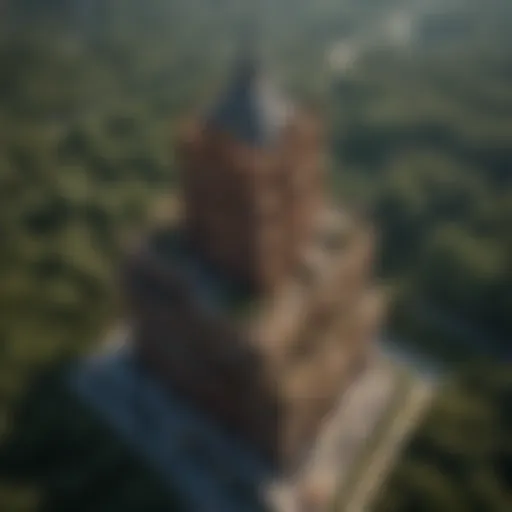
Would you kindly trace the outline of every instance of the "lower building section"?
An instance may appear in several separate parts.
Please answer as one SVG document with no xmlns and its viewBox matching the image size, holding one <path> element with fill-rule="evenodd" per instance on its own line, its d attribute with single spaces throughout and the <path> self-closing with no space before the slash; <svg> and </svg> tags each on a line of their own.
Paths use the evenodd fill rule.
<svg viewBox="0 0 512 512">
<path fill-rule="evenodd" d="M 170 386 L 212 417 L 227 430 L 248 440 L 276 467 L 284 471 L 293 471 L 308 452 L 324 419 L 329 413 L 343 389 L 347 387 L 371 357 L 372 339 L 367 337 L 376 327 L 369 324 L 377 320 L 379 316 L 370 317 L 363 311 L 370 299 L 368 293 L 360 297 L 360 306 L 349 315 L 334 311 L 333 321 L 308 344 L 307 351 L 294 353 L 282 370 L 273 374 L 260 354 L 247 352 L 245 358 L 229 357 L 229 353 L 199 351 L 192 340 L 188 343 L 187 337 L 173 338 L 179 331 L 161 327 L 139 325 L 134 334 L 139 357 L 164 386 Z M 158 338 L 163 332 L 169 332 L 168 339 Z M 169 322 L 168 317 L 160 320 Z"/>
<path fill-rule="evenodd" d="M 372 344 L 381 322 L 382 297 L 373 289 L 368 276 L 368 255 L 371 251 L 371 241 L 366 232 L 335 214 L 322 218 L 305 254 L 303 274 L 294 275 L 275 295 L 262 297 L 251 295 L 190 253 L 183 253 L 183 240 L 166 236 L 154 238 L 128 258 L 124 275 L 134 332 L 134 342 L 139 357 L 162 384 L 175 390 L 213 418 L 228 431 L 247 440 L 279 471 L 293 472 L 310 448 L 325 418 L 332 409 L 341 392 L 346 389 L 371 356 Z"/>
<path fill-rule="evenodd" d="M 177 492 L 186 510 L 237 512 L 302 512 L 326 512 L 331 510 L 339 492 L 351 478 L 358 458 L 378 428 L 381 435 L 380 425 L 396 394 L 396 376 L 391 366 L 376 356 L 370 363 L 337 399 L 329 415 L 319 430 L 311 450 L 292 477 L 276 476 L 247 443 L 240 442 L 235 436 L 228 435 L 213 421 L 191 405 L 191 401 L 180 399 L 172 387 L 166 388 L 156 382 L 153 373 L 141 371 L 129 337 L 113 352 L 97 355 L 77 366 L 69 375 L 72 391 L 111 429 L 119 436 L 136 457 L 142 458 L 147 465 L 173 493 Z"/>
</svg>

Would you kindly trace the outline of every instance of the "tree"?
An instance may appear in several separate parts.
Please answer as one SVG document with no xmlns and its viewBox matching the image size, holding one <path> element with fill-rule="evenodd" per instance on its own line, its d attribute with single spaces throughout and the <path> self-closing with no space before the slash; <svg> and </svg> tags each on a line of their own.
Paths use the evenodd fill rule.
<svg viewBox="0 0 512 512">
<path fill-rule="evenodd" d="M 415 510 L 446 512 L 456 510 L 502 512 L 512 507 L 512 490 L 510 472 L 512 462 L 509 437 L 510 427 L 510 399 L 512 395 L 512 378 L 509 365 L 488 365 L 475 363 L 472 367 L 465 368 L 453 381 L 448 383 L 440 391 L 432 409 L 412 440 L 385 487 L 378 502 L 377 510 L 397 512 Z"/>
</svg>

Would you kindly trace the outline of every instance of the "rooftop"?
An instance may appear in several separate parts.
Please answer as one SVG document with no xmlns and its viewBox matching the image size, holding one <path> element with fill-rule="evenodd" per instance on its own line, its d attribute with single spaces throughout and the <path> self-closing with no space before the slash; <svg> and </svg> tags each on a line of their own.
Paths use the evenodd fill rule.
<svg viewBox="0 0 512 512">
<path fill-rule="evenodd" d="M 252 146 L 264 146 L 272 143 L 277 137 L 287 122 L 292 110 L 291 105 L 270 78 L 263 70 L 261 65 L 256 58 L 250 55 L 244 55 L 235 67 L 232 79 L 225 92 L 212 110 L 207 121 L 209 126 L 228 133 L 243 142 Z"/>
</svg>

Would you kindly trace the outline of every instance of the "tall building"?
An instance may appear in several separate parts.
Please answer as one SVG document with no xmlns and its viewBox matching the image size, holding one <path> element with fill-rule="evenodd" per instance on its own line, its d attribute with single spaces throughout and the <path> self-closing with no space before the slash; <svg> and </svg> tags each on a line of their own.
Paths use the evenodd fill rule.
<svg viewBox="0 0 512 512">
<path fill-rule="evenodd" d="M 178 141 L 183 208 L 166 224 L 149 233 L 125 260 L 124 278 L 139 359 L 165 385 L 170 386 L 228 430 L 246 440 L 265 459 L 280 471 L 295 471 L 318 434 L 322 422 L 372 353 L 372 343 L 382 320 L 382 303 L 372 284 L 373 233 L 369 221 L 331 204 L 324 191 L 322 125 L 314 115 L 293 104 L 278 91 L 255 58 L 249 55 L 238 61 L 225 92 L 209 113 L 186 124 Z"/>
<path fill-rule="evenodd" d="M 296 108 L 279 90 L 261 68 L 255 57 L 250 55 L 241 58 L 234 70 L 234 75 L 225 93 L 206 118 L 193 125 L 181 139 L 179 148 L 182 159 L 182 173 L 185 198 L 187 233 L 206 258 L 225 269 L 256 291 L 274 292 L 279 284 L 296 266 L 304 242 L 310 236 L 315 212 L 321 200 L 323 182 L 322 177 L 322 143 L 320 125 L 313 116 Z"/>
</svg>

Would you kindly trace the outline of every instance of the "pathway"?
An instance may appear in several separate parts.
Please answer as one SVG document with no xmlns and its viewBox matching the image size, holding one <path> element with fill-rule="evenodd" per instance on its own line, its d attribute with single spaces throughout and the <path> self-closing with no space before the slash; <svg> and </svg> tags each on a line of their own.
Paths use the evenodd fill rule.
<svg viewBox="0 0 512 512">
<path fill-rule="evenodd" d="M 372 504 L 386 477 L 402 450 L 409 437 L 429 404 L 432 396 L 433 385 L 421 382 L 417 382 L 411 389 L 403 407 L 395 419 L 390 425 L 375 451 L 366 463 L 366 470 L 358 480 L 355 488 L 351 490 L 350 494 L 343 507 L 343 512 L 363 512 L 371 509 Z"/>
</svg>

